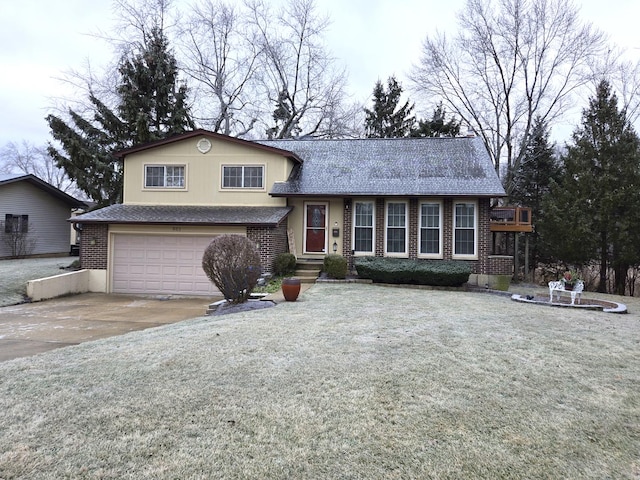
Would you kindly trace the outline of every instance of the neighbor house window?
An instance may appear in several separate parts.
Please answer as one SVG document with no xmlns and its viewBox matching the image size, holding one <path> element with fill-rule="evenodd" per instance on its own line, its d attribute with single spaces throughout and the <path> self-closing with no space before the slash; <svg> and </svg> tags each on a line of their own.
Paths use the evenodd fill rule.
<svg viewBox="0 0 640 480">
<path fill-rule="evenodd" d="M 455 203 L 454 208 L 454 250 L 453 254 L 457 256 L 476 256 L 476 203 Z"/>
<path fill-rule="evenodd" d="M 354 228 L 353 241 L 353 249 L 357 252 L 374 253 L 374 202 L 354 202 L 354 218 L 353 222 Z"/>
<path fill-rule="evenodd" d="M 185 184 L 185 165 L 147 165 L 145 168 L 145 187 L 150 188 L 184 188 Z"/>
<path fill-rule="evenodd" d="M 23 233 L 28 233 L 28 215 L 20 215 L 6 214 L 5 219 L 4 232 L 8 234 Z"/>
<path fill-rule="evenodd" d="M 420 207 L 419 254 L 426 256 L 442 256 L 441 245 L 442 219 L 440 203 L 421 203 Z"/>
<path fill-rule="evenodd" d="M 264 166 L 223 166 L 223 188 L 263 188 L 264 180 L 263 182 Z"/>
<path fill-rule="evenodd" d="M 386 205 L 386 252 L 390 254 L 405 254 L 407 251 L 407 204 L 404 202 L 388 202 Z"/>
</svg>

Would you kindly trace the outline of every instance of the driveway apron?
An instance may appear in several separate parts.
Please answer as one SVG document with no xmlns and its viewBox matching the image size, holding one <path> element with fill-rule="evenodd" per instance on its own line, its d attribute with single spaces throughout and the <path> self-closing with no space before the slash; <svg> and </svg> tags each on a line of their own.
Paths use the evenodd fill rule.
<svg viewBox="0 0 640 480">
<path fill-rule="evenodd" d="M 0 308 L 0 361 L 28 356 L 58 348 L 153 327 L 169 324 L 204 315 L 209 304 L 220 298 L 198 297 L 191 298 L 183 297 L 160 298 L 89 293 L 73 296 Z"/>
</svg>

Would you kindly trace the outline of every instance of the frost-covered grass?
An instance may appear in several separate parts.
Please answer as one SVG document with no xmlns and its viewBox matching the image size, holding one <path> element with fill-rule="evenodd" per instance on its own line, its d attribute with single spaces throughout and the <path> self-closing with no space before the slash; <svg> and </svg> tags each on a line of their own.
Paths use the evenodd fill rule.
<svg viewBox="0 0 640 480">
<path fill-rule="evenodd" d="M 26 294 L 26 286 L 28 281 L 60 274 L 65 272 L 60 269 L 68 266 L 79 257 L 49 257 L 47 258 L 37 258 L 6 260 L 0 260 L 0 306 L 14 305 L 23 302 Z"/>
<path fill-rule="evenodd" d="M 316 284 L 296 302 L 258 311 L 193 320 L 0 363 L 0 479 L 115 478 L 119 479 L 231 479 L 321 479 L 600 478 L 632 479 L 640 476 L 640 346 L 640 301 L 626 298 L 631 314 L 619 315 L 521 304 L 504 297 L 472 293 L 416 290 L 352 284 Z"/>
</svg>

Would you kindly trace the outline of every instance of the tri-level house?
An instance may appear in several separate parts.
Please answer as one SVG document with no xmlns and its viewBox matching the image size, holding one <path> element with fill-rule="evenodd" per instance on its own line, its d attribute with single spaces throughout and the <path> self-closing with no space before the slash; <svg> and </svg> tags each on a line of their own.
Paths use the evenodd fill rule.
<svg viewBox="0 0 640 480">
<path fill-rule="evenodd" d="M 71 218 L 82 229 L 80 253 L 82 268 L 90 269 L 94 279 L 106 293 L 214 295 L 215 289 L 200 267 L 204 250 L 216 235 L 228 233 L 245 235 L 259 246 L 264 272 L 271 271 L 274 259 L 281 252 L 290 251 L 300 258 L 322 259 L 328 253 L 338 253 L 348 258 L 370 255 L 418 259 L 454 259 L 470 262 L 474 280 L 484 284 L 490 275 L 512 274 L 512 258 L 490 256 L 491 236 L 489 225 L 491 199 L 506 195 L 480 138 L 330 139 L 299 139 L 272 141 L 249 141 L 199 130 L 118 152 L 124 163 L 124 202 Z"/>
</svg>

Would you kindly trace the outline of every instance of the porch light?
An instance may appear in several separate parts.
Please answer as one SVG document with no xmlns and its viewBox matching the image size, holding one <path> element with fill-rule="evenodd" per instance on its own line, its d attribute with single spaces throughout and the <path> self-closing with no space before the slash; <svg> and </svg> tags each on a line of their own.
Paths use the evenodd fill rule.
<svg viewBox="0 0 640 480">
<path fill-rule="evenodd" d="M 337 241 L 336 243 L 334 240 L 333 246 L 333 250 L 334 254 L 337 253 L 338 247 Z"/>
</svg>

